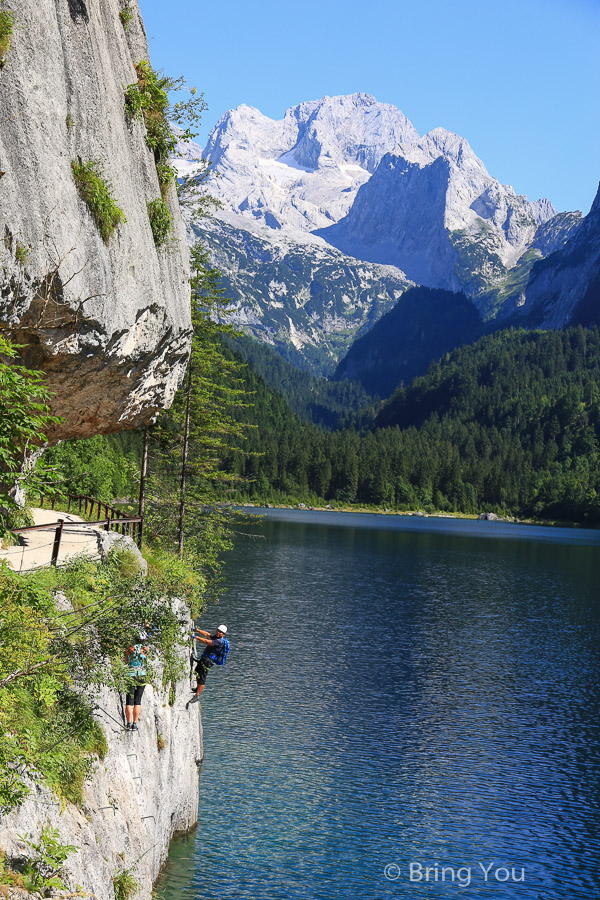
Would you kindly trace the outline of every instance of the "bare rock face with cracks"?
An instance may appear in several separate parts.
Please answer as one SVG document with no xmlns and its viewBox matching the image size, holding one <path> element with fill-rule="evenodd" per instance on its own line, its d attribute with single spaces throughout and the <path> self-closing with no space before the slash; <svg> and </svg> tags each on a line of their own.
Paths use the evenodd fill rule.
<svg viewBox="0 0 600 900">
<path fill-rule="evenodd" d="M 184 372 L 190 345 L 188 253 L 174 188 L 170 186 L 167 202 L 174 223 L 170 239 L 163 248 L 155 245 L 146 204 L 161 197 L 153 154 L 146 144 L 144 123 L 124 115 L 124 90 L 137 80 L 134 64 L 149 58 L 144 27 L 135 1 L 128 6 L 133 15 L 125 28 L 119 15 L 122 5 L 116 0 L 23 0 L 14 6 L 14 35 L 0 74 L 0 330 L 22 346 L 26 365 L 43 370 L 53 395 L 52 411 L 65 421 L 48 434 L 51 440 L 105 433 L 139 425 L 170 404 Z M 108 241 L 78 190 L 72 171 L 72 163 L 92 163 L 122 215 Z"/>
</svg>

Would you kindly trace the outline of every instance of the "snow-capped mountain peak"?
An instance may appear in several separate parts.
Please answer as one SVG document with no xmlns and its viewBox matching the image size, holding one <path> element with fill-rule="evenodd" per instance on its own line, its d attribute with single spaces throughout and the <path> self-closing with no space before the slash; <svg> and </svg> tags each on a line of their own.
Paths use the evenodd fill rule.
<svg viewBox="0 0 600 900">
<path fill-rule="evenodd" d="M 203 154 L 220 176 L 210 187 L 221 203 L 220 222 L 202 230 L 217 265 L 228 273 L 231 295 L 237 305 L 239 320 L 278 345 L 292 346 L 308 360 L 317 346 L 340 347 L 355 329 L 364 328 L 370 313 L 396 301 L 398 287 L 411 281 L 429 287 L 463 291 L 484 309 L 494 306 L 489 293 L 509 284 L 515 270 L 520 284 L 536 259 L 563 245 L 580 224 L 577 216 L 557 216 L 549 200 L 530 201 L 491 176 L 466 139 L 440 126 L 421 137 L 402 111 L 363 92 L 299 103 L 275 121 L 247 104 L 226 113 L 213 128 Z M 196 146 L 187 146 L 177 165 L 188 174 L 200 154 Z M 380 294 L 374 291 L 378 280 L 391 286 Z M 273 285 L 283 285 L 287 293 L 276 293 Z"/>
</svg>

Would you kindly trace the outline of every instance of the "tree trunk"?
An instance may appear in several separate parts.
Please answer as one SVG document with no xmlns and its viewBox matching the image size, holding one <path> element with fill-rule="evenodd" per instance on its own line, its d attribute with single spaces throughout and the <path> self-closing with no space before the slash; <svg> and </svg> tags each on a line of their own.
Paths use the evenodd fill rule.
<svg viewBox="0 0 600 900">
<path fill-rule="evenodd" d="M 180 558 L 183 556 L 184 532 L 185 507 L 187 463 L 190 425 L 190 413 L 192 386 L 192 367 L 190 362 L 186 392 L 186 407 L 182 456 L 180 483 L 179 523 L 178 536 L 178 550 Z"/>
<path fill-rule="evenodd" d="M 149 443 L 149 426 L 145 425 L 143 449 L 140 476 L 139 505 L 138 514 L 142 520 L 139 524 L 138 531 L 138 545 L 141 549 L 143 534 L 143 520 L 145 509 L 145 491 L 147 467 Z"/>
</svg>

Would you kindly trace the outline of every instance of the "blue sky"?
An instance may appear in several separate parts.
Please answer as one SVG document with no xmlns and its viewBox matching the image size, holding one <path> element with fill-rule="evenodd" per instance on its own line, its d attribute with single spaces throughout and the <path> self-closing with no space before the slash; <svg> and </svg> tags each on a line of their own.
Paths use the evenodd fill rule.
<svg viewBox="0 0 600 900">
<path fill-rule="evenodd" d="M 533 199 L 546 195 L 559 210 L 580 209 L 587 213 L 600 181 L 600 96 L 600 0 L 405 0 L 301 0 L 295 3 L 282 0 L 231 0 L 220 4 L 196 0 L 139 0 L 149 39 L 152 64 L 171 75 L 181 75 L 203 92 L 209 106 L 199 140 L 204 145 L 209 129 L 227 109 L 246 103 L 277 119 L 290 105 L 324 96 L 364 91 L 401 108 L 421 134 L 440 125 L 466 138 L 492 175 Z"/>
</svg>

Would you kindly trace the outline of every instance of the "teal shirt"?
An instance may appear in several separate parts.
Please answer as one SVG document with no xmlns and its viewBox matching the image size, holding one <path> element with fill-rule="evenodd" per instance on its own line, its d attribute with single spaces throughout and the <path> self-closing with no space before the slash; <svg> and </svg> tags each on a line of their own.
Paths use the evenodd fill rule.
<svg viewBox="0 0 600 900">
<path fill-rule="evenodd" d="M 133 651 L 129 657 L 128 663 L 129 667 L 128 672 L 130 678 L 145 677 L 146 673 L 146 659 L 148 650 L 146 646 L 141 644 L 135 644 L 133 647 Z"/>
</svg>

